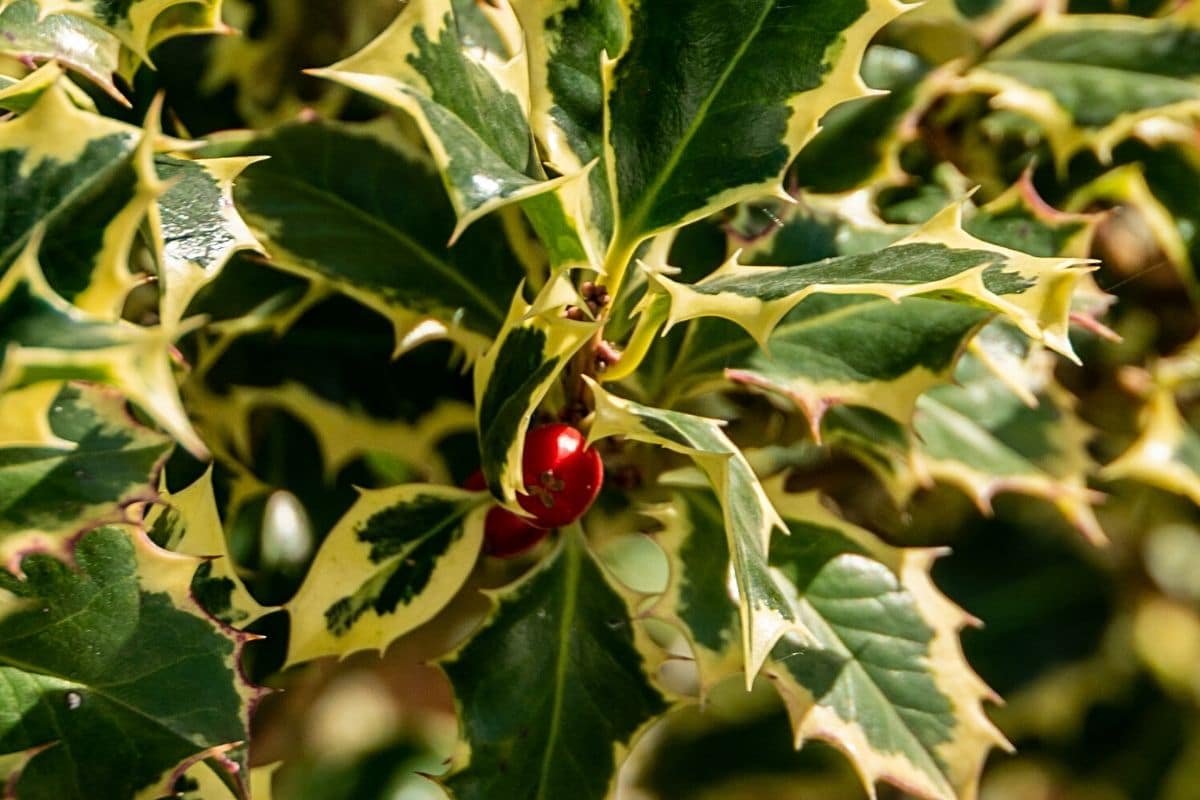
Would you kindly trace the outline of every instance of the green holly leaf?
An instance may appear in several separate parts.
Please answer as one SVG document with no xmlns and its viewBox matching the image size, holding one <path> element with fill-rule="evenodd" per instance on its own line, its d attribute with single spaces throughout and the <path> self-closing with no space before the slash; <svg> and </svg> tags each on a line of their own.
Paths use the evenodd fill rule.
<svg viewBox="0 0 1200 800">
<path fill-rule="evenodd" d="M 508 249 L 498 222 L 483 221 L 448 248 L 445 243 L 454 226 L 454 216 L 428 160 L 381 126 L 358 126 L 317 123 L 285 126 L 259 137 L 245 137 L 221 143 L 212 150 L 222 155 L 269 155 L 240 176 L 234 191 L 236 206 L 263 244 L 275 266 L 340 291 L 384 315 L 393 323 L 397 338 L 397 354 L 428 338 L 450 338 L 476 356 L 505 322 L 503 299 L 510 296 L 525 274 Z"/>
<path fill-rule="evenodd" d="M 52 61 L 19 79 L 7 76 L 0 76 L 0 108 L 19 113 L 24 113 L 34 106 L 44 92 L 57 84 L 61 85 L 70 99 L 78 108 L 93 112 L 96 111 L 95 103 L 85 91 L 71 81 L 59 81 L 63 73 L 57 62 Z"/>
<path fill-rule="evenodd" d="M 557 797 L 603 800 L 615 786 L 617 771 L 634 740 L 648 722 L 668 709 L 664 700 L 647 679 L 635 642 L 630 610 L 588 550 L 577 527 L 566 530 L 558 550 L 525 578 L 494 595 L 495 610 L 474 636 L 443 665 L 455 691 L 469 756 L 445 782 L 458 800 L 489 800 L 500 797 L 516 800 Z"/>
<path fill-rule="evenodd" d="M 361 649 L 381 650 L 398 637 L 424 623 L 442 609 L 461 588 L 474 565 L 481 548 L 488 495 L 481 493 L 426 484 L 413 484 L 365 492 L 336 525 L 321 546 L 299 591 L 285 606 L 291 618 L 287 663 L 292 664 L 327 655 L 343 656 Z"/>
<path fill-rule="evenodd" d="M 605 265 L 611 284 L 618 285 L 629 258 L 644 239 L 744 200 L 782 192 L 781 177 L 800 148 L 814 136 L 825 113 L 838 104 L 868 94 L 858 72 L 867 44 L 879 29 L 904 9 L 889 0 L 860 0 L 817 5 L 776 0 L 719 0 L 685 7 L 644 2 L 630 5 L 626 49 L 605 65 L 607 167 L 616 209 L 613 243 Z"/>
<path fill-rule="evenodd" d="M 1084 270 L 1074 269 L 1080 258 L 1038 258 L 979 240 L 962 230 L 959 205 L 949 206 L 914 233 L 884 250 L 831 258 L 798 267 L 764 267 L 743 265 L 735 255 L 720 269 L 695 284 L 680 283 L 659 272 L 650 272 L 651 282 L 668 304 L 666 327 L 697 317 L 720 317 L 737 323 L 766 348 L 778 323 L 805 298 L 818 293 L 871 294 L 893 300 L 922 295 L 966 303 L 993 310 L 1013 320 L 1025 334 L 1070 357 L 1074 357 L 1067 334 L 1071 295 Z"/>
<path fill-rule="evenodd" d="M 159 315 L 167 327 L 177 326 L 184 316 L 190 301 L 201 288 L 215 278 L 237 251 L 262 248 L 236 210 L 232 194 L 234 181 L 245 168 L 259 159 L 251 157 L 190 160 L 160 155 L 155 162 L 156 173 L 167 187 L 151 209 L 151 227 L 159 260 L 159 280 L 161 292 Z"/>
<path fill-rule="evenodd" d="M 270 611 L 254 599 L 238 575 L 237 566 L 230 554 L 213 487 L 211 464 L 203 475 L 192 484 L 174 493 L 166 491 L 165 478 L 161 481 L 159 501 L 146 517 L 146 527 L 154 543 L 171 551 L 206 559 L 197 569 L 191 581 L 192 595 L 206 611 L 226 625 L 244 628 Z"/>
<path fill-rule="evenodd" d="M 497 208 L 555 189 L 559 183 L 546 180 L 535 152 L 528 120 L 528 77 L 519 26 L 507 5 L 487 11 L 491 28 L 507 44 L 500 53 L 463 43 L 453 0 L 415 0 L 405 6 L 392 25 L 364 49 L 326 69 L 310 71 L 373 96 L 407 112 L 419 126 L 442 176 L 458 219 L 451 238 L 457 238 L 470 224 Z M 479 18 L 472 14 L 470 30 L 479 30 Z"/>
<path fill-rule="evenodd" d="M 1153 119 L 1194 119 L 1200 111 L 1200 35 L 1193 6 L 1184 5 L 1172 14 L 1156 19 L 1110 14 L 1045 15 L 992 52 L 988 58 L 967 75 L 966 88 L 991 94 L 993 106 L 1028 116 L 1041 126 L 1060 168 L 1064 168 L 1072 155 L 1088 148 L 1106 162 L 1117 144 L 1139 133 L 1140 126 Z"/>
<path fill-rule="evenodd" d="M 151 48 L 165 39 L 164 33 L 216 31 L 221 30 L 219 25 L 221 0 L 125 0 L 119 3 L 108 0 L 34 0 L 42 17 L 64 14 L 76 16 L 112 33 L 141 60 L 148 62 Z M 197 29 L 194 22 L 182 31 L 175 30 L 175 25 L 157 26 L 158 20 L 164 15 L 174 19 L 170 12 L 173 7 L 195 5 L 204 9 L 187 9 L 187 18 L 193 20 L 201 18 L 212 20 L 209 27 Z M 28 0 L 2 0 L 0 10 L 6 9 L 15 3 L 23 3 Z"/>
<path fill-rule="evenodd" d="M 10 270 L 40 224 L 46 232 L 40 254 L 49 283 L 62 296 L 85 310 L 116 320 L 134 280 L 128 266 L 129 251 L 148 208 L 163 188 L 153 171 L 152 150 L 157 133 L 153 126 L 145 132 L 76 107 L 69 97 L 64 78 L 43 92 L 28 112 L 0 126 L 0 150 L 8 167 L 0 178 L 7 201 L 0 211 L 0 273 Z"/>
<path fill-rule="evenodd" d="M 194 454 L 203 455 L 207 450 L 192 428 L 180 400 L 171 365 L 171 337 L 163 329 L 139 327 L 123 320 L 111 322 L 86 312 L 57 295 L 48 284 L 35 257 L 43 238 L 38 231 L 0 281 L 0 338 L 7 346 L 0 353 L 0 393 L 45 382 L 77 379 L 112 385 L 147 412 L 152 418 Z"/>
<path fill-rule="evenodd" d="M 597 327 L 595 322 L 570 320 L 563 315 L 568 305 L 583 308 L 583 302 L 569 281 L 560 272 L 539 294 L 532 305 L 525 303 L 519 292 L 515 295 L 503 328 L 490 349 L 477 362 L 474 374 L 477 425 L 479 433 L 482 470 L 493 493 L 506 502 L 514 504 L 517 491 L 524 488 L 522 460 L 525 435 L 531 416 L 546 397 L 573 355 L 590 339 Z"/>
<path fill-rule="evenodd" d="M 704 473 L 721 502 L 726 532 L 726 543 L 741 601 L 739 607 L 742 650 L 748 687 L 773 646 L 786 633 L 799 630 L 799 623 L 768 569 L 767 551 L 772 531 L 783 525 L 744 455 L 722 431 L 720 421 L 643 405 L 614 396 L 589 380 L 595 402 L 595 412 L 589 437 L 592 441 L 616 435 L 661 446 L 691 458 Z M 722 591 L 723 583 L 710 591 Z"/>
<path fill-rule="evenodd" d="M 0 751 L 7 752 L 45 746 L 25 767 L 13 789 L 24 800 L 156 797 L 169 793 L 181 765 L 228 749 L 248 736 L 248 707 L 257 692 L 243 682 L 237 667 L 241 640 L 216 624 L 191 601 L 188 588 L 198 561 L 157 550 L 143 535 L 109 527 L 86 534 L 74 543 L 69 564 L 45 553 L 32 553 L 21 559 L 19 572 L 0 571 L 0 675 L 8 689 L 0 727 Z"/>
<path fill-rule="evenodd" d="M 165 437 L 136 423 L 129 415 L 123 399 L 114 392 L 88 386 L 48 384 L 53 393 L 52 406 L 41 411 L 56 442 L 0 447 L 0 538 L 36 533 L 47 537 L 79 532 L 100 522 L 119 521 L 122 507 L 153 499 L 156 476 L 171 444 Z"/>
<path fill-rule="evenodd" d="M 120 49 L 120 41 L 104 29 L 81 17 L 65 14 L 39 16 L 39 8 L 36 0 L 16 0 L 0 11 L 0 53 L 37 62 L 54 61 L 78 72 L 98 85 L 119 102 L 129 104 L 113 83 L 113 75 L 117 68 Z"/>
</svg>

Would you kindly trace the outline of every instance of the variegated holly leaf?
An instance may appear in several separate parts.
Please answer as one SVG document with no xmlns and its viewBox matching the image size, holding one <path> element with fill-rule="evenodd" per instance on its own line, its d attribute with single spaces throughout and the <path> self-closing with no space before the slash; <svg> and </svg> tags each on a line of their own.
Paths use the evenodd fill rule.
<svg viewBox="0 0 1200 800">
<path fill-rule="evenodd" d="M 764 351 L 748 335 L 719 320 L 701 319 L 690 329 L 663 383 L 670 390 L 667 403 L 704 389 L 723 379 L 786 399 L 805 414 L 819 440 L 821 418 L 831 405 L 842 404 L 869 407 L 907 425 L 919 396 L 928 389 L 949 380 L 966 342 L 990 316 L 987 310 L 967 305 L 917 297 L 894 301 L 876 296 L 819 294 L 808 297 L 788 313 L 771 334 Z"/>
<path fill-rule="evenodd" d="M 52 391 L 51 407 L 37 410 L 46 416 L 39 421 L 24 416 L 3 420 L 0 425 L 38 423 L 46 425 L 56 441 L 0 447 L 0 538 L 33 533 L 45 536 L 75 533 L 102 522 L 119 522 L 125 505 L 153 499 L 157 473 L 171 444 L 165 437 L 140 425 L 130 416 L 123 399 L 112 391 L 83 385 L 46 384 Z"/>
<path fill-rule="evenodd" d="M 474 384 L 482 470 L 492 493 L 509 504 L 515 502 L 517 491 L 524 491 L 522 458 L 525 435 L 531 417 L 574 355 L 591 337 L 598 327 L 595 322 L 570 320 L 563 315 L 567 306 L 583 307 L 583 303 L 568 279 L 561 273 L 550 281 L 531 305 L 525 303 L 519 291 L 514 295 L 505 324 L 489 350 L 477 362 L 474 374 Z"/>
<path fill-rule="evenodd" d="M 974 358 L 964 358 L 959 367 L 956 385 L 933 388 L 918 401 L 914 426 L 918 439 L 915 456 L 922 474 L 961 489 L 985 512 L 990 511 L 992 497 L 1001 492 L 1013 492 L 1041 498 L 1054 505 L 1086 538 L 1098 544 L 1106 540 L 1091 507 L 1097 496 L 1086 485 L 1094 466 L 1086 449 L 1093 432 L 1074 413 L 1074 397 L 1053 382 L 1049 369 L 1028 371 L 1029 382 L 1024 393 L 1037 401 L 1032 407 L 1007 384 Z"/>
<path fill-rule="evenodd" d="M 1195 120 L 1200 112 L 1200 28 L 1197 24 L 1195 4 L 1184 4 L 1174 13 L 1156 20 L 1113 14 L 1085 15 L 1046 15 L 996 49 L 966 76 L 966 88 L 991 94 L 993 106 L 1028 116 L 1041 126 L 1061 169 L 1076 152 L 1089 148 L 1106 162 L 1116 144 L 1138 133 L 1147 122 L 1158 118 Z"/>
<path fill-rule="evenodd" d="M 452 239 L 461 234 L 471 223 L 499 207 L 556 189 L 557 182 L 546 181 L 534 149 L 528 118 L 528 75 L 519 26 L 507 4 L 475 11 L 469 23 L 477 30 L 479 26 L 478 14 L 486 14 L 494 32 L 508 45 L 499 53 L 462 41 L 453 0 L 414 0 L 405 6 L 392 25 L 361 51 L 330 67 L 310 72 L 359 90 L 406 111 L 418 125 L 440 170 L 458 219 Z"/>
<path fill-rule="evenodd" d="M 1098 475 L 1105 480 L 1133 480 L 1187 497 L 1200 505 L 1200 437 L 1180 412 L 1172 392 L 1165 388 L 1156 388 L 1150 396 L 1143 413 L 1140 435 L 1129 448 L 1116 459 L 1102 468 Z"/>
<path fill-rule="evenodd" d="M 57 62 L 52 61 L 19 79 L 0 74 L 0 109 L 21 113 L 29 111 L 45 91 L 58 84 L 63 73 Z M 72 102 L 80 109 L 96 112 L 95 103 L 84 90 L 71 81 L 61 81 L 61 85 Z"/>
<path fill-rule="evenodd" d="M 246 464 L 253 461 L 252 414 L 263 409 L 279 409 L 305 424 L 316 439 L 325 475 L 330 480 L 354 459 L 370 453 L 386 453 L 417 469 L 425 480 L 437 483 L 451 482 L 450 473 L 437 449 L 439 443 L 451 434 L 471 431 L 475 425 L 474 409 L 467 404 L 451 400 L 440 401 L 431 411 L 413 422 L 375 418 L 364 412 L 327 400 L 300 383 L 290 382 L 273 388 L 236 386 L 219 396 L 198 385 L 190 385 L 187 395 L 189 409 L 208 439 L 228 442 L 233 455 Z"/>
<path fill-rule="evenodd" d="M 384 315 L 393 323 L 397 338 L 397 354 L 429 338 L 450 338 L 476 356 L 505 322 L 503 299 L 512 295 L 524 273 L 508 249 L 498 222 L 483 220 L 448 249 L 446 241 L 454 227 L 454 216 L 428 160 L 383 127 L 314 123 L 284 126 L 266 135 L 241 137 L 215 145 L 211 151 L 222 155 L 264 155 L 270 158 L 245 170 L 233 190 L 238 209 L 265 246 L 274 265 L 340 291 Z"/>
<path fill-rule="evenodd" d="M 21 800 L 90 800 L 98 798 L 158 797 L 169 793 L 179 770 L 191 762 L 227 750 L 248 736 L 248 710 L 258 691 L 244 682 L 238 667 L 242 638 L 218 626 L 191 601 L 188 588 L 198 560 L 158 550 L 141 534 L 110 527 L 88 533 L 73 543 L 70 564 L 43 552 L 26 555 L 15 570 L 0 571 L 0 673 L 8 690 L 0 723 L 0 752 L 46 746 L 27 763 L 14 789 Z"/>
<path fill-rule="evenodd" d="M 81 17 L 65 14 L 41 16 L 36 0 L 16 0 L 0 11 L 0 53 L 34 62 L 55 61 L 84 75 L 120 102 L 128 103 L 113 84 L 113 75 L 117 68 L 120 49 L 120 41 L 104 29 Z"/>
<path fill-rule="evenodd" d="M 784 526 L 743 454 L 722 431 L 720 421 L 643 405 L 614 396 L 589 380 L 596 408 L 588 440 L 617 436 L 658 445 L 691 458 L 704 473 L 719 498 L 723 514 L 727 549 L 739 595 L 740 640 L 748 688 L 772 647 L 787 632 L 803 632 L 779 586 L 775 583 L 767 567 L 767 551 L 772 531 Z M 708 591 L 723 591 L 724 584 L 708 587 Z"/>
<path fill-rule="evenodd" d="M 788 526 L 772 539 L 770 565 L 795 614 L 812 633 L 801 640 L 787 636 L 775 646 L 763 669 L 783 699 L 792 721 L 797 749 L 808 739 L 822 739 L 842 750 L 853 763 L 870 793 L 878 781 L 894 783 L 917 797 L 951 800 L 975 796 L 979 773 L 989 750 L 1006 743 L 984 714 L 980 702 L 994 697 L 969 668 L 958 644 L 957 631 L 970 618 L 934 589 L 928 573 L 937 551 L 894 548 L 825 510 L 816 494 L 785 495 L 781 477 L 767 481 L 766 489 Z M 677 625 L 690 641 L 699 671 L 702 694 L 723 677 L 743 668 L 734 643 L 738 627 L 735 600 L 726 592 L 712 589 L 729 571 L 728 553 L 720 546 L 723 526 L 716 498 L 703 489 L 675 487 L 670 502 L 649 512 L 664 525 L 653 537 L 670 559 L 670 584 L 648 613 Z"/>
<path fill-rule="evenodd" d="M 904 9 L 891 0 L 813 4 L 763 0 L 716 0 L 683 6 L 648 2 L 630 3 L 627 46 L 617 59 L 606 63 L 604 77 L 606 104 L 606 163 L 616 207 L 613 242 L 605 265 L 611 284 L 616 285 L 637 246 L 647 238 L 744 200 L 781 192 L 781 178 L 795 154 L 816 134 L 821 118 L 835 105 L 869 93 L 858 73 L 863 54 L 875 33 Z"/>
<path fill-rule="evenodd" d="M 129 250 L 150 204 L 163 189 L 153 170 L 152 150 L 156 133 L 152 123 L 145 135 L 138 129 L 78 108 L 67 95 L 64 78 L 42 93 L 34 105 L 20 117 L 0 125 L 0 150 L 8 167 L 0 178 L 6 202 L 0 210 L 0 272 L 9 271 L 40 224 L 46 232 L 40 255 L 48 281 L 60 295 L 84 309 L 115 320 L 133 283 L 128 264 Z"/>
<path fill-rule="evenodd" d="M 196 764 L 184 772 L 179 778 L 176 784 L 176 792 L 171 798 L 181 800 L 241 800 L 234 788 L 229 787 L 229 781 L 208 760 Z M 252 800 L 272 800 L 273 795 L 272 788 L 274 774 L 283 763 L 277 762 L 269 765 L 257 766 L 250 769 L 248 797 Z"/>
<path fill-rule="evenodd" d="M 288 665 L 327 655 L 344 655 L 363 649 L 381 650 L 395 639 L 430 619 L 449 602 L 465 582 L 481 549 L 488 494 L 420 483 L 364 492 L 324 540 L 298 593 L 285 605 L 291 619 L 287 661 Z"/>
<path fill-rule="evenodd" d="M 161 292 L 159 315 L 166 327 L 176 327 L 185 314 L 189 302 L 201 288 L 214 279 L 236 251 L 262 248 L 236 210 L 232 195 L 234 181 L 248 165 L 260 159 L 250 157 L 191 160 L 161 155 L 155 162 L 156 173 L 168 185 L 151 210 L 151 228 L 159 261 L 159 281 Z"/>
<path fill-rule="evenodd" d="M 695 284 L 683 284 L 655 271 L 650 276 L 656 291 L 665 294 L 670 305 L 665 327 L 697 317 L 717 317 L 734 321 L 765 347 L 778 323 L 806 297 L 816 294 L 871 294 L 894 300 L 921 295 L 964 302 L 993 310 L 1011 319 L 1026 334 L 1065 355 L 1074 357 L 1067 334 L 1072 289 L 1084 271 L 1076 268 L 1080 258 L 1038 258 L 979 240 L 962 230 L 959 205 L 949 206 L 914 233 L 881 251 L 837 257 L 801 266 L 762 267 L 742 265 L 735 254 L 722 268 Z"/>
<path fill-rule="evenodd" d="M 938 96 L 946 90 L 953 75 L 949 70 L 931 72 L 929 65 L 913 52 L 876 44 L 867 50 L 862 65 L 863 78 L 867 85 L 887 94 L 855 99 L 834 108 L 824 117 L 819 133 L 801 150 L 789 170 L 789 176 L 796 187 L 819 193 L 840 193 L 867 186 L 877 187 L 905 182 L 908 176 L 900 163 L 901 149 L 916 135 L 916 122 Z"/>
<path fill-rule="evenodd" d="M 0 355 L 0 393 L 45 382 L 78 379 L 112 385 L 139 406 L 186 448 L 198 455 L 206 454 L 206 448 L 192 428 L 182 405 L 171 366 L 171 337 L 163 329 L 139 327 L 123 320 L 108 321 L 67 302 L 50 288 L 35 257 L 43 238 L 38 230 L 0 281 L 0 342 L 5 343 Z"/>
<path fill-rule="evenodd" d="M 547 165 L 562 175 L 580 174 L 596 161 L 597 166 L 586 174 L 586 192 L 574 187 L 579 194 L 575 208 L 585 245 L 596 259 L 601 258 L 612 234 L 612 199 L 606 170 L 598 164 L 604 158 L 603 125 L 604 105 L 602 62 L 605 55 L 614 56 L 623 49 L 626 32 L 625 12 L 618 0 L 517 0 L 511 4 L 525 32 L 530 84 L 530 119 L 533 132 Z"/>
<path fill-rule="evenodd" d="M 848 755 L 870 793 L 879 781 L 891 783 L 916 796 L 936 800 L 975 797 L 984 763 L 992 747 L 1008 748 L 1005 738 L 987 718 L 981 703 L 996 698 L 965 661 L 957 634 L 972 618 L 948 600 L 933 584 L 929 572 L 937 550 L 891 547 L 867 531 L 844 522 L 823 508 L 817 494 L 783 495 L 781 479 L 770 490 L 791 533 L 773 541 L 771 565 L 791 587 L 796 613 L 811 632 L 812 642 L 781 640 L 766 668 L 789 711 L 798 748 L 808 739 L 824 739 Z"/>
<path fill-rule="evenodd" d="M 173 493 L 166 491 L 165 478 L 161 483 L 159 501 L 145 518 L 150 537 L 158 545 L 174 552 L 205 559 L 197 568 L 191 582 L 191 594 L 207 612 L 227 625 L 243 628 L 270 611 L 255 600 L 242 581 L 229 551 L 214 491 L 211 464 L 203 475 L 189 486 Z"/>
<path fill-rule="evenodd" d="M 646 678 L 640 654 L 634 644 L 633 620 L 627 606 L 590 553 L 577 526 L 566 530 L 556 552 L 520 581 L 494 595 L 495 608 L 486 622 L 443 666 L 453 686 L 461 718 L 463 745 L 460 760 L 446 784 L 458 800 L 488 800 L 501 797 L 517 800 L 566 797 L 602 800 L 615 788 L 617 772 L 634 740 L 649 721 L 668 709 L 665 700 Z"/>
<path fill-rule="evenodd" d="M 42 16 L 65 14 L 77 16 L 112 33 L 141 60 L 149 62 L 149 50 L 163 40 L 165 33 L 194 33 L 221 30 L 219 23 L 221 0 L 127 0 L 117 3 L 107 0 L 34 0 Z M 157 21 L 175 6 L 200 6 L 185 11 L 186 18 L 194 22 L 179 30 L 177 25 L 169 24 L 155 31 Z M 209 19 L 213 26 L 197 29 L 194 20 Z M 27 0 L 2 0 L 0 9 L 4 9 L 16 2 L 21 3 Z"/>
</svg>

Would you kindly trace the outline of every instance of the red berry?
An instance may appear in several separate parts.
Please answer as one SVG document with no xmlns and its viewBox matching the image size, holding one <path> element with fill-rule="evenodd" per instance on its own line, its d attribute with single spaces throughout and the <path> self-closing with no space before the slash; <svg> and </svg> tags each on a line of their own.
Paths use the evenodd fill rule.
<svg viewBox="0 0 1200 800">
<path fill-rule="evenodd" d="M 502 558 L 510 558 L 528 550 L 540 542 L 548 533 L 547 529 L 533 526 L 523 518 L 498 505 L 494 505 L 488 512 L 485 519 L 484 538 L 483 548 L 486 555 Z M 464 482 L 464 488 L 476 491 L 486 489 L 486 481 L 481 470 L 477 470 Z"/>
<path fill-rule="evenodd" d="M 586 447 L 585 437 L 577 428 L 554 422 L 531 429 L 525 438 L 522 468 L 526 493 L 517 495 L 518 504 L 535 518 L 535 524 L 549 529 L 564 526 L 580 518 L 592 504 L 599 493 L 603 480 L 603 465 L 601 457 L 595 449 Z"/>
</svg>

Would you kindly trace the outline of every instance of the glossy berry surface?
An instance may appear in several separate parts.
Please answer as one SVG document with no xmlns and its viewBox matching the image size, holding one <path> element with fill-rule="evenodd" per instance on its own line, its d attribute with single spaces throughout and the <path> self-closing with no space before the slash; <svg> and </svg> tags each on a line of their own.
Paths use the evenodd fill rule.
<svg viewBox="0 0 1200 800">
<path fill-rule="evenodd" d="M 483 550 L 486 555 L 501 558 L 511 558 L 532 548 L 548 535 L 548 529 L 534 526 L 521 517 L 498 505 L 494 505 L 488 512 L 485 521 Z M 486 489 L 486 481 L 481 470 L 476 470 L 464 483 L 464 488 L 477 491 Z"/>
<path fill-rule="evenodd" d="M 594 448 L 587 448 L 584 435 L 576 428 L 560 423 L 540 425 L 530 430 L 525 439 L 522 467 L 525 493 L 517 496 L 518 503 L 535 518 L 534 524 L 548 528 L 561 527 L 579 519 L 593 503 L 603 483 L 603 464 L 599 453 Z"/>
</svg>

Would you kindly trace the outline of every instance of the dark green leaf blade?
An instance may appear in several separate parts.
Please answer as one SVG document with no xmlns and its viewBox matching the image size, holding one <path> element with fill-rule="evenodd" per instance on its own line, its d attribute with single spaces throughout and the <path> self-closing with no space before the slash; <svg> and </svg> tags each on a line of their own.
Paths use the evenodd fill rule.
<svg viewBox="0 0 1200 800">
<path fill-rule="evenodd" d="M 142 536 L 104 527 L 81 538 L 74 547 L 72 566 L 44 553 L 25 556 L 20 576 L 0 571 L 0 674 L 5 691 L 0 723 L 0 750 L 7 752 L 50 744 L 28 763 L 14 789 L 21 800 L 94 800 L 99 797 L 127 800 L 140 792 L 166 794 L 178 765 L 206 751 L 218 751 L 246 738 L 248 707 L 254 692 L 242 682 L 236 663 L 239 646 L 236 638 L 204 616 L 188 597 L 187 588 L 197 560 L 165 555 Z"/>
<path fill-rule="evenodd" d="M 557 552 L 521 582 L 498 594 L 496 608 L 487 623 L 443 666 L 452 683 L 461 712 L 464 737 L 470 746 L 470 761 L 446 781 L 458 800 L 546 800 L 569 797 L 581 800 L 601 800 L 608 795 L 625 752 L 643 725 L 668 709 L 665 701 L 647 680 L 636 648 L 629 610 L 592 557 L 577 529 L 568 529 Z"/>
</svg>

